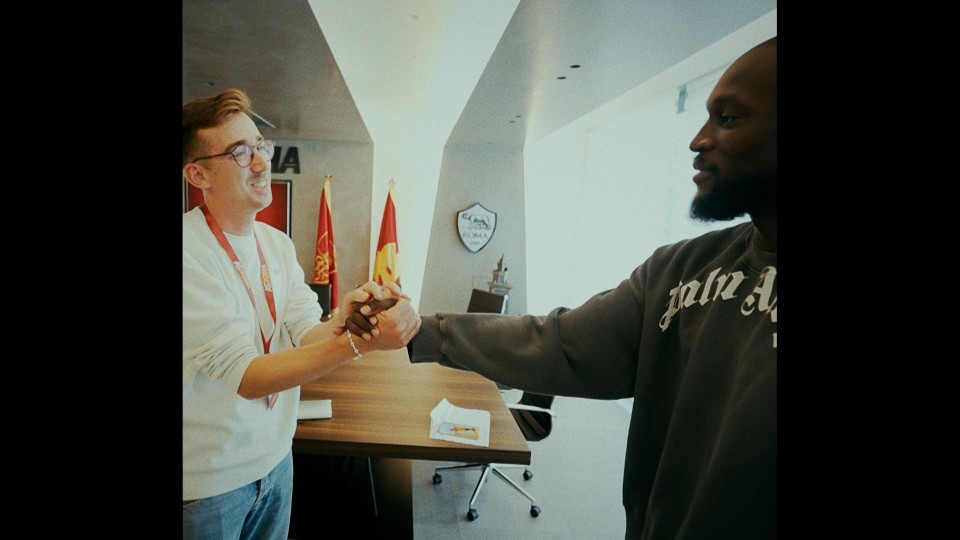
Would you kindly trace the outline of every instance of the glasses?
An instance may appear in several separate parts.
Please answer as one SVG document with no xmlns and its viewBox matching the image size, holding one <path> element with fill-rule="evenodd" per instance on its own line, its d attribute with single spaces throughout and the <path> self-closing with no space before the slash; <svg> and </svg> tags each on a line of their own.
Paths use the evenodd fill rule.
<svg viewBox="0 0 960 540">
<path fill-rule="evenodd" d="M 190 162 L 195 163 L 201 160 L 231 155 L 240 167 L 245 168 L 251 166 L 254 148 L 263 156 L 266 161 L 270 161 L 274 155 L 275 142 L 268 140 L 262 140 L 255 146 L 244 144 L 239 145 L 230 151 L 224 153 L 196 158 Z"/>
</svg>

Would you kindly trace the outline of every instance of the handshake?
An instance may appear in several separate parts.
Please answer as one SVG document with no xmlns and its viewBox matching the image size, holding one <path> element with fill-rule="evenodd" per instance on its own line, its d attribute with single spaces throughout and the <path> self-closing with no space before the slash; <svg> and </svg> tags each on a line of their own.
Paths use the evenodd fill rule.
<svg viewBox="0 0 960 540">
<path fill-rule="evenodd" d="M 346 295 L 339 326 L 338 334 L 346 330 L 368 342 L 375 349 L 393 349 L 405 347 L 421 327 L 421 319 L 414 309 L 408 296 L 404 295 L 396 285 L 391 283 L 381 286 L 371 281 Z"/>
</svg>

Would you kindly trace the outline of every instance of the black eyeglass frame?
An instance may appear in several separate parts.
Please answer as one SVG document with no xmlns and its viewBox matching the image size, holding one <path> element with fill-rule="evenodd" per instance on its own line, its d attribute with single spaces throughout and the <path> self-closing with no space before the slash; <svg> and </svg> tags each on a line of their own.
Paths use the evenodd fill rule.
<svg viewBox="0 0 960 540">
<path fill-rule="evenodd" d="M 229 151 L 219 154 L 200 157 L 193 160 L 189 163 L 195 163 L 201 160 L 227 156 L 232 156 L 239 167 L 246 168 L 252 164 L 253 158 L 253 152 L 257 151 L 262 153 L 268 162 L 272 159 L 275 147 L 275 142 L 265 139 L 255 145 L 243 144 L 238 145 Z M 240 159 L 236 152 L 244 148 L 249 149 L 249 154 L 246 150 L 240 154 L 248 156 L 249 161 L 246 165 L 240 164 Z"/>
</svg>

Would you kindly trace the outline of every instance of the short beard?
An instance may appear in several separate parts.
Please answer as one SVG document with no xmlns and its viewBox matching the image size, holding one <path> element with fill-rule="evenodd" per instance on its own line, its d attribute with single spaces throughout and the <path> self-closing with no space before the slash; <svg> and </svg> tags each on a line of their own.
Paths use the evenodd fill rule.
<svg viewBox="0 0 960 540">
<path fill-rule="evenodd" d="M 723 221 L 731 220 L 747 214 L 752 214 L 770 206 L 776 207 L 777 189 L 777 177 L 771 178 L 760 178 L 756 177 L 743 179 L 738 181 L 714 182 L 709 192 L 699 197 L 695 196 L 690 206 L 690 215 L 693 219 L 704 222 Z"/>
</svg>

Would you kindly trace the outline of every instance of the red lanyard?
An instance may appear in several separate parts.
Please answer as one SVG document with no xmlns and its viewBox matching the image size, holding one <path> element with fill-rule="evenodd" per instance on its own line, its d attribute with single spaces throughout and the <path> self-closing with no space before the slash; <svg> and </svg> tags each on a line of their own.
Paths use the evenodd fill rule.
<svg viewBox="0 0 960 540">
<path fill-rule="evenodd" d="M 269 339 L 265 337 L 262 326 L 259 321 L 259 315 L 250 282 L 243 266 L 218 223 L 217 223 L 209 211 L 204 204 L 201 208 L 209 227 L 216 238 L 235 266 L 245 287 L 257 318 L 263 344 L 264 354 L 269 353 L 270 345 L 272 338 L 276 331 L 276 311 L 274 297 L 268 268 L 258 240 L 254 234 L 260 263 L 261 279 L 269 310 L 274 323 L 274 332 Z"/>
</svg>

